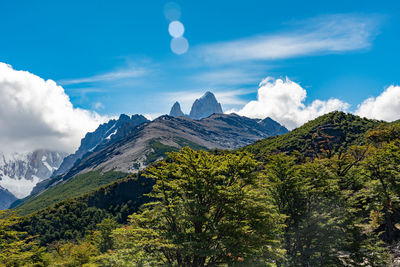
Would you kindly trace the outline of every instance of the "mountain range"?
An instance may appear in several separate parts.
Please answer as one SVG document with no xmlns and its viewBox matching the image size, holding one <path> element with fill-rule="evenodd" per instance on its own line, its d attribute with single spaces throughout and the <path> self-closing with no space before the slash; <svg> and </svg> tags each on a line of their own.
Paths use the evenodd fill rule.
<svg viewBox="0 0 400 267">
<path fill-rule="evenodd" d="M 70 179 L 75 178 L 71 183 L 77 183 L 77 179 L 88 179 L 83 174 L 98 173 L 102 174 L 114 172 L 129 174 L 142 170 L 151 163 L 163 158 L 167 152 L 176 151 L 185 146 L 189 146 L 194 149 L 236 149 L 250 144 L 258 140 L 272 136 L 284 134 L 288 132 L 286 128 L 270 118 L 262 119 L 252 119 L 234 114 L 222 114 L 222 109 L 212 93 L 208 92 L 202 97 L 194 102 L 191 113 L 196 119 L 186 116 L 172 116 L 164 115 L 152 121 L 148 121 L 145 117 L 138 115 L 129 116 L 121 115 L 118 120 L 112 120 L 99 126 L 97 130 L 92 133 L 88 133 L 82 140 L 79 148 L 75 153 L 65 158 L 60 167 L 50 178 L 37 184 L 27 202 L 32 201 L 36 198 L 46 198 L 48 188 L 65 186 Z M 175 103 L 173 110 L 180 105 Z M 109 182 L 108 178 L 103 181 Z M 207 115 L 208 117 L 200 118 Z"/>
</svg>

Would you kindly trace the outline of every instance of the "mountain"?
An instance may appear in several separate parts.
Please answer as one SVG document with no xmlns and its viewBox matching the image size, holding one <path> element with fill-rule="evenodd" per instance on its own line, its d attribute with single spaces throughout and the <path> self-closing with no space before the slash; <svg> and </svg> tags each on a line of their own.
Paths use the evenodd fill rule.
<svg viewBox="0 0 400 267">
<path fill-rule="evenodd" d="M 79 173 L 95 170 L 110 171 L 110 170 L 131 173 L 143 169 L 150 163 L 164 156 L 165 152 L 177 150 L 184 146 L 190 146 L 196 149 L 235 149 L 252 143 L 257 140 L 271 136 L 286 133 L 287 129 L 282 126 L 280 128 L 268 127 L 270 124 L 234 114 L 215 114 L 209 117 L 199 120 L 195 120 L 185 117 L 179 117 L 177 118 L 166 115 L 160 117 L 151 122 L 147 122 L 139 125 L 126 136 L 113 143 L 106 144 L 93 150 L 92 153 L 88 154 L 73 166 L 68 173 L 65 174 L 63 179 L 71 177 Z M 277 122 L 271 123 L 276 127 Z"/>
<path fill-rule="evenodd" d="M 220 103 L 218 103 L 213 93 L 212 93 L 208 91 L 200 98 L 195 100 L 195 101 L 192 106 L 190 113 L 190 117 L 193 119 L 200 119 L 205 118 L 215 113 L 219 114 L 223 113 L 222 108 Z"/>
<path fill-rule="evenodd" d="M 322 152 L 327 153 L 334 153 L 346 150 L 350 145 L 361 145 L 366 143 L 365 136 L 366 132 L 385 122 L 363 118 L 358 116 L 336 111 L 324 115 L 306 123 L 302 126 L 293 130 L 287 134 L 273 137 L 258 141 L 242 149 L 260 156 L 272 153 L 290 153 L 297 151 L 308 157 L 315 157 Z"/>
<path fill-rule="evenodd" d="M 58 152 L 46 150 L 35 150 L 37 151 L 22 154 L 20 153 L 16 153 L 9 155 L 0 154 L 0 185 L 5 188 L 18 198 L 22 198 L 28 195 L 37 183 L 50 177 L 53 172 L 59 167 L 62 161 L 67 154 L 62 152 Z"/>
<path fill-rule="evenodd" d="M 64 175 L 85 155 L 92 152 L 97 148 L 117 141 L 124 137 L 133 129 L 138 125 L 149 121 L 144 116 L 135 114 L 130 117 L 122 113 L 117 120 L 113 119 L 101 125 L 93 132 L 87 133 L 81 141 L 80 147 L 78 149 L 75 153 L 70 155 L 65 158 L 59 168 L 52 174 L 51 178 Z M 47 187 L 59 181 L 58 179 L 47 179 L 37 184 L 32 190 L 32 194 L 35 194 L 43 190 Z"/>
<path fill-rule="evenodd" d="M 106 143 L 115 141 L 125 136 L 126 132 L 129 132 L 131 129 L 140 124 L 148 121 L 144 116 L 140 115 L 133 115 L 130 117 L 122 113 L 118 119 L 118 120 L 113 119 L 106 123 L 102 124 L 93 132 L 87 133 L 81 141 L 80 147 L 78 149 L 74 154 L 72 154 L 65 158 L 58 170 L 53 173 L 53 177 L 64 174 L 74 165 L 76 161 L 82 158 L 85 154 L 94 150 L 98 146 Z"/>
<path fill-rule="evenodd" d="M 125 136 L 112 142 L 101 143 L 77 161 L 68 172 L 54 177 L 45 182 L 35 191 L 33 195 L 21 203 L 17 203 L 19 208 L 27 212 L 31 212 L 75 195 L 76 192 L 85 193 L 94 188 L 95 185 L 100 186 L 112 181 L 109 177 L 114 177 L 116 181 L 125 175 L 142 170 L 151 163 L 163 158 L 166 152 L 177 151 L 182 147 L 189 146 L 194 149 L 235 149 L 252 143 L 257 140 L 271 136 L 288 132 L 288 130 L 274 121 L 269 119 L 261 120 L 244 117 L 234 114 L 214 114 L 209 117 L 199 120 L 195 120 L 185 117 L 176 118 L 166 115 L 159 117 L 153 121 L 140 124 L 128 131 Z M 91 177 L 89 182 L 87 176 Z"/>
<path fill-rule="evenodd" d="M 179 102 L 175 102 L 170 111 L 169 116 L 177 117 L 181 116 L 185 116 L 186 115 L 182 112 Z"/>
<path fill-rule="evenodd" d="M 13 202 L 17 200 L 17 198 L 10 192 L 6 189 L 1 186 L 0 187 L 0 210 L 8 209 Z"/>
</svg>

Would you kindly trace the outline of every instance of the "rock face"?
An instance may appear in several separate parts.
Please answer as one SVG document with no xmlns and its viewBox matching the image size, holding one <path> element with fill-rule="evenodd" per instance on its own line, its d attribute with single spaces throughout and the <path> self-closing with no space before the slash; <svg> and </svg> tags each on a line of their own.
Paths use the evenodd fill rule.
<svg viewBox="0 0 400 267">
<path fill-rule="evenodd" d="M 176 117 L 184 116 L 185 114 L 182 112 L 179 102 L 175 102 L 171 109 L 170 114 L 169 112 L 169 116 Z"/>
<path fill-rule="evenodd" d="M 17 198 L 10 192 L 6 189 L 1 186 L 0 187 L 0 210 L 8 209 L 13 202 L 17 200 Z"/>
<path fill-rule="evenodd" d="M 67 154 L 62 152 L 58 152 L 45 150 L 37 150 L 31 153 L 21 154 L 15 153 L 11 155 L 4 155 L 0 154 L 0 186 L 6 189 L 18 198 L 21 198 L 27 196 L 35 185 L 39 182 L 49 178 L 54 171 L 59 167 L 64 158 Z"/>
<path fill-rule="evenodd" d="M 199 120 L 200 119 L 205 118 L 215 113 L 218 114 L 223 113 L 223 111 L 220 103 L 218 103 L 213 93 L 212 93 L 208 91 L 200 98 L 195 100 L 195 101 L 192 106 L 189 116 L 193 119 Z"/>
<path fill-rule="evenodd" d="M 140 115 L 133 115 L 130 117 L 124 114 L 121 114 L 118 120 L 113 119 L 106 123 L 102 124 L 93 132 L 87 133 L 81 141 L 81 145 L 75 153 L 70 155 L 64 159 L 59 169 L 53 173 L 52 177 L 64 174 L 69 171 L 70 168 L 87 153 L 91 152 L 99 146 L 108 143 L 114 142 L 125 136 L 131 130 L 138 125 L 148 121 L 144 116 Z"/>
</svg>

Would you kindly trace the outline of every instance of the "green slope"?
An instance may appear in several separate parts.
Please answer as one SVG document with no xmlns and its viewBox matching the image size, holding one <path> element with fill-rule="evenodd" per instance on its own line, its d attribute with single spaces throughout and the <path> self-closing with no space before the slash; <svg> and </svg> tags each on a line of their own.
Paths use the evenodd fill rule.
<svg viewBox="0 0 400 267">
<path fill-rule="evenodd" d="M 22 222 L 18 226 L 19 230 L 22 230 L 32 235 L 37 235 L 42 245 L 61 240 L 75 240 L 81 238 L 91 230 L 95 229 L 97 223 L 101 222 L 105 218 L 113 218 L 119 223 L 126 223 L 128 215 L 136 212 L 141 205 L 149 201 L 149 198 L 144 195 L 152 190 L 153 180 L 145 178 L 139 174 L 132 174 L 127 177 L 96 189 L 86 194 L 76 198 L 62 201 L 50 206 L 22 218 Z"/>
<path fill-rule="evenodd" d="M 296 150 L 308 157 L 314 157 L 323 150 L 332 153 L 344 150 L 351 145 L 361 144 L 365 144 L 365 135 L 367 131 L 376 127 L 384 122 L 359 117 L 354 115 L 341 112 L 331 112 L 307 123 L 300 127 L 284 135 L 273 137 L 258 141 L 242 149 L 261 157 L 273 153 L 291 153 Z"/>
<path fill-rule="evenodd" d="M 128 174 L 120 172 L 108 171 L 110 172 L 102 173 L 99 171 L 90 171 L 90 172 L 75 176 L 64 183 L 57 184 L 38 195 L 33 196 L 26 200 L 16 207 L 15 207 L 20 215 L 26 215 L 36 211 L 42 209 L 69 198 L 73 198 L 89 192 L 101 186 L 112 182 L 127 176 Z"/>
</svg>

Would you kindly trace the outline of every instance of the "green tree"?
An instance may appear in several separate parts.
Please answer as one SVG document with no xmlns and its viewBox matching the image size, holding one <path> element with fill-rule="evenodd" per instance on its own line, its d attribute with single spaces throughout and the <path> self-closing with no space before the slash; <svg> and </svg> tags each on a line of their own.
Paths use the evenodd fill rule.
<svg viewBox="0 0 400 267">
<path fill-rule="evenodd" d="M 278 214 L 265 187 L 260 185 L 261 180 L 255 173 L 258 164 L 251 156 L 246 153 L 218 155 L 202 151 L 194 151 L 189 148 L 185 148 L 179 153 L 169 153 L 169 162 L 163 162 L 148 168 L 148 176 L 157 181 L 150 196 L 157 200 L 144 206 L 142 213 L 131 215 L 131 225 L 114 231 L 117 249 L 125 255 L 128 250 L 131 256 L 128 260 L 132 260 L 138 263 L 175 265 L 178 266 L 208 266 L 226 263 L 230 264 L 241 263 L 269 265 L 274 263 L 282 254 L 278 237 L 282 230 L 282 219 Z"/>
<path fill-rule="evenodd" d="M 0 266 L 28 266 L 34 263 L 38 264 L 40 267 L 39 263 L 44 263 L 44 259 L 45 249 L 38 246 L 38 242 L 35 241 L 33 237 L 27 235 L 27 233 L 18 231 L 12 228 L 21 220 L 13 211 L 6 210 L 4 211 L 0 211 Z"/>
<path fill-rule="evenodd" d="M 373 148 L 364 163 L 363 173 L 366 178 L 367 187 L 365 191 L 366 198 L 368 199 L 367 205 L 367 209 L 371 211 L 371 214 L 381 217 L 382 221 L 378 230 L 383 230 L 383 239 L 388 242 L 392 242 L 400 237 L 400 231 L 396 226 L 395 215 L 399 213 L 400 203 L 400 145 L 398 141 L 392 141 L 388 143 L 385 143 Z"/>
<path fill-rule="evenodd" d="M 117 222 L 114 219 L 110 218 L 106 218 L 101 221 L 101 223 L 97 224 L 97 229 L 93 234 L 93 236 L 94 242 L 101 253 L 107 252 L 107 251 L 112 249 L 113 247 L 113 240 L 111 235 L 113 230 L 118 226 Z"/>
</svg>

